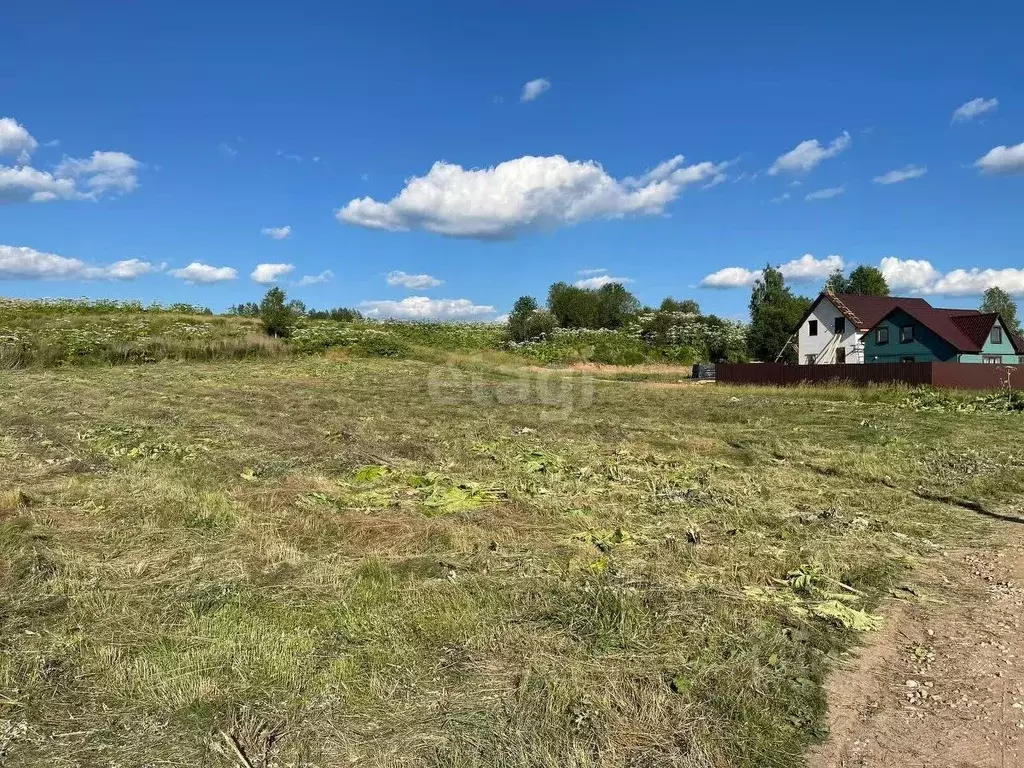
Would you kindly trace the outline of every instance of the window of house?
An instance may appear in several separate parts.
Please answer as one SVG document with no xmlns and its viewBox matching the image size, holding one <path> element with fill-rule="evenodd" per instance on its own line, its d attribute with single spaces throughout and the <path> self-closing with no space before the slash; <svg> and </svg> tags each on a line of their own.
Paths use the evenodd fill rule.
<svg viewBox="0 0 1024 768">
<path fill-rule="evenodd" d="M 908 343 L 914 341 L 914 328 L 913 324 L 908 326 L 902 326 L 900 329 L 900 343 Z"/>
<path fill-rule="evenodd" d="M 991 332 L 990 337 L 991 342 L 995 344 L 1001 344 L 1003 340 L 1002 328 L 998 324 L 992 328 Z"/>
<path fill-rule="evenodd" d="M 816 336 L 818 333 L 818 320 L 810 320 L 808 324 L 808 332 L 809 336 Z"/>
<path fill-rule="evenodd" d="M 1002 355 L 983 355 L 983 363 L 990 364 L 1002 364 L 1003 360 Z"/>
<path fill-rule="evenodd" d="M 805 364 L 810 365 L 814 365 L 816 361 L 816 354 L 806 354 L 805 357 Z"/>
<path fill-rule="evenodd" d="M 881 345 L 889 344 L 889 331 L 888 327 L 881 327 L 876 329 L 875 334 L 875 338 L 876 344 Z"/>
<path fill-rule="evenodd" d="M 846 364 L 846 349 L 842 347 L 836 348 L 835 357 L 835 364 Z"/>
<path fill-rule="evenodd" d="M 845 317 L 840 316 L 835 318 L 834 323 L 834 332 L 837 334 L 843 334 L 845 331 Z"/>
<path fill-rule="evenodd" d="M 911 363 L 915 362 L 915 357 L 913 356 L 901 356 L 900 361 L 902 363 Z"/>
</svg>

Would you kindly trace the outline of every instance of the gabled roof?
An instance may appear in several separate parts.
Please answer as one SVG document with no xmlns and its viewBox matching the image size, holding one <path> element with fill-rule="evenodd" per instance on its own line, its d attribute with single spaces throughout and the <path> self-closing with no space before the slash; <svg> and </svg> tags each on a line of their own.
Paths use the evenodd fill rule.
<svg viewBox="0 0 1024 768">
<path fill-rule="evenodd" d="M 980 352 L 984 342 L 978 344 L 954 322 L 954 318 L 970 316 L 958 316 L 946 311 L 932 307 L 925 302 L 925 306 L 921 307 L 917 304 L 898 304 L 877 322 L 882 321 L 897 311 L 902 311 L 929 329 L 959 352 L 973 353 Z"/>
<path fill-rule="evenodd" d="M 893 312 L 901 310 L 929 329 L 952 346 L 959 353 L 981 353 L 984 346 L 997 319 L 1005 327 L 1006 325 L 996 313 L 981 313 L 975 310 L 962 310 L 930 307 L 925 301 L 926 307 L 922 308 L 915 303 L 907 305 L 900 303 L 878 321 L 888 318 Z M 1018 353 L 1024 351 L 1024 339 L 1008 333 L 1012 345 Z"/>
<path fill-rule="evenodd" d="M 996 313 L 983 314 L 977 312 L 976 314 L 952 316 L 951 320 L 965 335 L 981 349 L 984 345 L 998 317 Z"/>
<path fill-rule="evenodd" d="M 929 303 L 922 299 L 909 297 L 876 296 L 875 295 L 845 294 L 833 294 L 837 301 L 833 302 L 841 312 L 845 306 L 850 312 L 843 312 L 859 330 L 866 330 L 872 327 L 898 305 L 917 306 L 924 308 L 930 308 Z M 833 299 L 827 294 L 822 294 L 820 298 Z"/>
<path fill-rule="evenodd" d="M 814 301 L 801 320 L 797 327 L 801 326 L 823 300 L 829 301 L 860 331 L 867 331 L 899 305 L 916 306 L 923 308 L 930 308 L 929 303 L 921 298 L 881 296 L 841 293 L 836 295 L 823 292 Z"/>
</svg>

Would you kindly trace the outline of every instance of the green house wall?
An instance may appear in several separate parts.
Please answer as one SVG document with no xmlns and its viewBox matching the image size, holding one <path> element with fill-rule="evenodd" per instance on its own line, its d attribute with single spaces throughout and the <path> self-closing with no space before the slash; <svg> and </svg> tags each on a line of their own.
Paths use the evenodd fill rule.
<svg viewBox="0 0 1024 768">
<path fill-rule="evenodd" d="M 1002 340 L 1001 344 L 996 344 L 991 341 L 991 332 L 981 354 L 963 354 L 959 357 L 961 362 L 970 363 L 983 363 L 983 355 L 1002 355 L 1002 363 L 1015 364 L 1020 362 L 1019 357 L 1013 347 L 1005 327 L 1001 322 L 997 320 L 997 324 L 1003 329 Z"/>
<path fill-rule="evenodd" d="M 865 363 L 885 363 L 900 362 L 903 357 L 913 356 L 915 362 L 957 362 L 957 351 L 946 341 L 902 311 L 897 311 L 868 331 L 865 337 L 864 352 Z M 915 339 L 908 343 L 901 343 L 899 339 L 900 326 L 915 325 Z M 885 326 L 889 328 L 889 342 L 880 346 L 876 342 L 876 329 Z"/>
</svg>

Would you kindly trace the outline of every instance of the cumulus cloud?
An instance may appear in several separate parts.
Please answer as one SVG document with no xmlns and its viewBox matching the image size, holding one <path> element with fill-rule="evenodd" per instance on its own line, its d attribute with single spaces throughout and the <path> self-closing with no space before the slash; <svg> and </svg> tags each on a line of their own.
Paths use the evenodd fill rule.
<svg viewBox="0 0 1024 768">
<path fill-rule="evenodd" d="M 570 161 L 560 155 L 544 157 L 525 156 L 485 169 L 468 169 L 442 161 L 436 162 L 425 176 L 410 178 L 399 194 L 387 203 L 368 197 L 353 200 L 335 213 L 339 221 L 370 228 L 393 231 L 423 229 L 444 235 L 489 240 L 510 239 L 525 231 L 569 225 L 592 219 L 659 214 L 689 185 L 709 181 L 723 174 L 726 164 L 704 162 L 684 167 L 682 155 L 674 157 L 639 178 L 614 179 L 595 161 Z"/>
<path fill-rule="evenodd" d="M 973 164 L 983 172 L 993 174 L 1005 174 L 1024 173 L 1024 142 L 1010 147 L 1003 145 L 995 147 Z"/>
<path fill-rule="evenodd" d="M 819 259 L 810 254 L 805 255 L 780 265 L 779 270 L 787 279 L 796 282 L 805 282 L 815 280 L 823 280 L 836 270 L 843 270 L 846 264 L 840 255 L 832 255 Z M 738 267 L 727 267 L 706 276 L 701 282 L 702 287 L 725 289 L 751 287 L 761 274 L 761 269 L 755 270 Z"/>
<path fill-rule="evenodd" d="M 443 284 L 443 281 L 427 274 L 412 275 L 401 271 L 392 271 L 388 273 L 386 278 L 388 285 L 405 287 L 409 289 L 418 290 L 435 287 Z"/>
<path fill-rule="evenodd" d="M 835 271 L 844 269 L 845 264 L 841 256 L 832 254 L 822 259 L 817 259 L 811 254 L 804 254 L 803 256 L 783 264 L 779 268 L 785 278 L 796 281 L 804 281 L 825 278 Z"/>
<path fill-rule="evenodd" d="M 875 177 L 872 181 L 883 185 L 887 185 L 899 183 L 921 177 L 926 174 L 928 169 L 922 166 L 908 165 L 900 169 L 892 170 L 882 175 Z"/>
<path fill-rule="evenodd" d="M 89 189 L 93 195 L 109 191 L 123 193 L 132 192 L 138 185 L 137 173 L 140 167 L 140 163 L 126 153 L 120 152 L 95 151 L 90 158 L 80 159 L 65 157 L 55 170 L 55 175 L 59 178 L 75 180 Z"/>
<path fill-rule="evenodd" d="M 958 107 L 954 112 L 952 118 L 952 122 L 964 122 L 972 120 L 976 117 L 996 109 L 1000 103 L 997 98 L 985 99 L 980 97 L 971 100 Z"/>
<path fill-rule="evenodd" d="M 842 186 L 821 189 L 810 193 L 805 196 L 805 201 L 811 201 L 829 199 L 842 195 L 845 191 L 845 187 L 841 185 Z"/>
<path fill-rule="evenodd" d="M 184 280 L 191 284 L 209 284 L 237 279 L 237 270 L 229 267 L 216 267 L 200 262 L 192 262 L 188 266 L 170 271 L 171 276 Z"/>
<path fill-rule="evenodd" d="M 29 133 L 27 129 L 12 118 L 0 118 L 0 156 L 13 156 L 20 165 L 28 163 L 31 155 L 39 145 L 36 139 Z"/>
<path fill-rule="evenodd" d="M 881 260 L 880 268 L 891 288 L 917 294 L 927 295 L 936 294 L 951 296 L 974 296 L 983 294 L 988 288 L 999 287 L 1013 295 L 1024 295 L 1024 269 L 1011 268 L 999 269 L 987 268 L 955 269 L 944 274 L 927 260 L 901 259 L 894 257 L 886 257 Z"/>
<path fill-rule="evenodd" d="M 57 200 L 82 200 L 88 197 L 77 188 L 74 179 L 58 178 L 51 174 L 28 166 L 8 167 L 0 165 L 0 202 L 17 202 L 26 201 L 39 203 Z"/>
<path fill-rule="evenodd" d="M 988 288 L 999 287 L 1013 295 L 1024 295 L 1024 269 L 1009 268 L 1003 269 L 988 269 L 973 268 L 968 270 L 962 269 L 955 269 L 941 277 L 933 287 L 932 292 L 952 296 L 967 296 L 982 295 Z"/>
<path fill-rule="evenodd" d="M 276 240 L 281 240 L 286 239 L 292 234 L 292 229 L 290 225 L 280 227 L 268 227 L 261 229 L 261 234 L 262 234 Z"/>
<path fill-rule="evenodd" d="M 524 84 L 520 100 L 522 102 L 529 102 L 534 100 L 551 88 L 551 82 L 545 78 L 537 78 Z"/>
<path fill-rule="evenodd" d="M 768 171 L 769 175 L 776 175 L 781 172 L 798 173 L 809 172 L 824 160 L 834 157 L 849 147 L 852 142 L 850 134 L 846 130 L 825 147 L 816 139 L 806 140 L 800 143 L 793 149 L 777 158 Z"/>
<path fill-rule="evenodd" d="M 903 290 L 918 293 L 930 293 L 932 287 L 942 274 L 927 260 L 905 259 L 890 256 L 881 258 L 880 269 L 891 290 Z"/>
<path fill-rule="evenodd" d="M 478 305 L 467 299 L 435 299 L 423 296 L 411 296 L 399 301 L 383 300 L 362 302 L 360 306 L 367 317 L 385 317 L 414 320 L 438 319 L 453 320 L 477 320 L 494 315 L 496 311 L 494 307 L 489 305 Z"/>
<path fill-rule="evenodd" d="M 334 275 L 332 271 L 328 269 L 316 275 L 306 275 L 296 282 L 297 286 L 301 287 L 323 283 L 333 279 Z"/>
<path fill-rule="evenodd" d="M 608 271 L 606 268 L 588 268 L 586 269 L 581 269 L 577 271 L 577 274 L 583 276 L 590 276 L 605 273 Z"/>
<path fill-rule="evenodd" d="M 771 203 L 780 203 L 790 199 L 791 195 L 789 192 L 783 192 L 782 194 L 776 197 L 771 199 Z"/>
<path fill-rule="evenodd" d="M 575 282 L 576 287 L 594 290 L 613 283 L 626 284 L 633 282 L 631 278 L 610 276 L 606 274 L 602 274 L 591 277 L 582 279 Z"/>
<path fill-rule="evenodd" d="M 266 285 L 277 283 L 285 276 L 294 271 L 294 265 L 285 263 L 262 263 L 257 265 L 250 276 L 252 280 L 258 283 Z"/>
<path fill-rule="evenodd" d="M 723 289 L 751 287 L 760 274 L 760 270 L 754 270 L 738 267 L 727 267 L 705 276 L 700 283 L 701 287 Z"/>
<path fill-rule="evenodd" d="M 128 280 L 147 274 L 162 271 L 164 266 L 136 259 L 121 260 L 104 266 L 91 265 L 81 260 L 38 251 L 27 247 L 0 245 L 0 279 L 41 280 Z"/>
</svg>

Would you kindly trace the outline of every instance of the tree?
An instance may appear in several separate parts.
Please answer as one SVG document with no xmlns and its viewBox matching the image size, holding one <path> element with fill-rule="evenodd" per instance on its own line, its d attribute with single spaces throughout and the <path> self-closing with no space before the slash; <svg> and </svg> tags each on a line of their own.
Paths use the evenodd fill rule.
<svg viewBox="0 0 1024 768">
<path fill-rule="evenodd" d="M 559 327 L 570 328 L 596 328 L 598 319 L 597 306 L 593 291 L 569 285 L 564 282 L 556 282 L 550 286 L 547 303 L 549 311 L 553 314 Z"/>
<path fill-rule="evenodd" d="M 751 322 L 747 336 L 748 351 L 752 359 L 773 362 L 785 347 L 784 359 L 790 362 L 795 360 L 795 350 L 787 343 L 811 303 L 810 299 L 794 295 L 786 285 L 784 277 L 779 270 L 767 265 L 753 286 L 750 303 Z"/>
<path fill-rule="evenodd" d="M 620 283 L 608 283 L 597 290 L 598 328 L 617 329 L 623 327 L 639 310 L 640 304 L 636 297 Z"/>
<path fill-rule="evenodd" d="M 286 296 L 284 291 L 277 286 L 267 291 L 260 303 L 259 314 L 265 331 L 271 336 L 287 338 L 291 336 L 294 327 L 297 314 L 293 306 L 285 303 Z"/>
<path fill-rule="evenodd" d="M 671 297 L 666 297 L 662 302 L 659 309 L 663 312 L 677 312 L 691 314 L 700 314 L 700 306 L 695 300 L 691 299 L 678 300 Z"/>
<path fill-rule="evenodd" d="M 247 302 L 237 305 L 233 305 L 228 309 L 227 314 L 230 315 L 245 317 L 259 317 L 260 313 L 260 306 L 255 302 Z"/>
<path fill-rule="evenodd" d="M 530 296 L 521 296 L 515 303 L 509 316 L 508 325 L 508 337 L 513 341 L 521 342 L 535 339 L 552 331 L 556 326 L 556 320 L 550 312 L 540 309 L 536 300 Z"/>
<path fill-rule="evenodd" d="M 830 275 L 825 284 L 823 289 L 825 292 L 840 293 L 850 293 L 850 282 L 845 276 L 841 270 L 837 269 Z"/>
<path fill-rule="evenodd" d="M 1017 316 L 1017 306 L 1015 300 L 1005 291 L 998 287 L 991 287 L 984 292 L 980 310 L 985 313 L 997 313 L 1013 333 L 1020 334 L 1021 330 Z"/>
<path fill-rule="evenodd" d="M 854 294 L 880 296 L 888 296 L 890 292 L 887 282 L 881 271 L 874 266 L 860 265 L 850 273 L 845 292 Z"/>
</svg>

